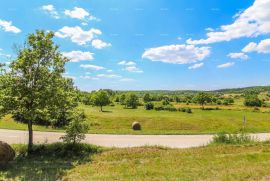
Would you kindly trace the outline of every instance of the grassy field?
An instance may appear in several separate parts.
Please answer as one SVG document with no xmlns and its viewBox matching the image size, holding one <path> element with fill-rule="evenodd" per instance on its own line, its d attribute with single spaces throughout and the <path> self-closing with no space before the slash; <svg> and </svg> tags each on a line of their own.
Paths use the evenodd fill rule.
<svg viewBox="0 0 270 181">
<path fill-rule="evenodd" d="M 4 179 L 21 180 L 112 180 L 179 180 L 183 181 L 188 180 L 270 180 L 270 143 L 256 143 L 258 144 L 240 145 L 212 145 L 205 147 L 186 149 L 172 149 L 153 147 L 132 148 L 118 149 L 106 149 L 100 152 L 96 152 L 90 153 L 86 158 L 71 158 L 67 159 L 60 157 L 39 156 L 25 157 L 19 157 L 12 163 L 4 171 L 0 171 L 0 178 Z"/>
<path fill-rule="evenodd" d="M 119 134 L 201 134 L 216 133 L 224 131 L 232 133 L 237 132 L 242 128 L 243 118 L 246 115 L 247 121 L 246 132 L 270 132 L 270 112 L 265 112 L 239 109 L 239 110 L 232 109 L 228 105 L 226 109 L 206 111 L 196 108 L 192 109 L 194 113 L 190 114 L 181 112 L 155 111 L 156 110 L 147 111 L 142 107 L 135 109 L 124 109 L 123 106 L 118 105 L 113 107 L 109 106 L 104 108 L 105 112 L 100 112 L 98 107 L 86 106 L 80 106 L 85 112 L 87 116 L 87 120 L 90 126 L 90 133 Z M 14 122 L 11 118 L 11 116 L 5 116 L 0 122 L 0 128 L 13 129 L 27 129 L 27 125 Z M 140 131 L 133 131 L 131 128 L 131 123 L 135 121 L 141 122 L 142 130 Z M 33 130 L 48 131 L 63 131 L 61 130 L 56 130 L 49 127 L 35 126 Z M 179 107 L 184 105 L 175 105 Z"/>
</svg>

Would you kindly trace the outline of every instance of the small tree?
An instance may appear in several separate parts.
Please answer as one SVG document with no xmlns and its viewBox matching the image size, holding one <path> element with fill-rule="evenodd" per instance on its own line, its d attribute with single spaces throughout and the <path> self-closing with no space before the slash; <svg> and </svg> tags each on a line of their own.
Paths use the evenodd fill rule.
<svg viewBox="0 0 270 181">
<path fill-rule="evenodd" d="M 139 100 L 138 96 L 132 93 L 130 93 L 126 98 L 126 106 L 132 108 L 132 109 L 136 109 L 137 108 L 139 104 Z"/>
<path fill-rule="evenodd" d="M 80 142 L 81 141 L 85 139 L 85 134 L 88 132 L 89 128 L 88 124 L 85 121 L 85 116 L 83 112 L 81 111 L 77 112 L 73 112 L 71 118 L 70 117 L 71 121 L 70 120 L 69 124 L 66 129 L 66 135 L 60 138 L 64 140 L 64 142 L 69 143 L 75 144 Z"/>
<path fill-rule="evenodd" d="M 92 101 L 95 106 L 99 106 L 100 108 L 101 113 L 103 110 L 103 106 L 109 105 L 110 103 L 110 99 L 106 91 L 100 90 L 94 94 L 92 98 Z"/>
<path fill-rule="evenodd" d="M 201 105 L 202 109 L 204 109 L 204 105 L 210 102 L 211 102 L 211 96 L 209 94 L 202 92 L 200 93 L 198 93 L 194 98 L 194 102 L 195 102 Z"/>
<path fill-rule="evenodd" d="M 154 104 L 152 102 L 148 102 L 146 103 L 145 104 L 145 110 L 153 110 L 154 108 Z"/>
<path fill-rule="evenodd" d="M 120 100 L 119 100 L 121 105 L 125 105 L 126 103 L 126 96 L 127 95 L 123 94 L 120 96 Z"/>
<path fill-rule="evenodd" d="M 149 93 L 146 93 L 143 98 L 144 102 L 146 103 L 151 101 L 151 98 Z"/>
</svg>

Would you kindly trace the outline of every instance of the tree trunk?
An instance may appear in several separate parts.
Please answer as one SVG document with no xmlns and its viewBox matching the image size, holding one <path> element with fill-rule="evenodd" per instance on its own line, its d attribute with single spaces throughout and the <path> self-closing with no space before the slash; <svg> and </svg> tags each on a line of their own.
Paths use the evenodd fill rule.
<svg viewBox="0 0 270 181">
<path fill-rule="evenodd" d="M 33 133 L 32 124 L 32 120 L 29 120 L 28 123 L 28 130 L 29 134 L 28 147 L 28 154 L 30 154 L 32 152 L 33 148 Z"/>
<path fill-rule="evenodd" d="M 101 110 L 102 113 L 103 111 L 103 110 L 102 106 L 100 106 Z"/>
</svg>

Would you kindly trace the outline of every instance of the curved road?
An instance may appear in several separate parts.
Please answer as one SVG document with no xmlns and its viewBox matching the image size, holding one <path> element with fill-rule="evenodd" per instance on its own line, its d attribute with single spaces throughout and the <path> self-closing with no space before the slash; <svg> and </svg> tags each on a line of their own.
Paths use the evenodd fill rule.
<svg viewBox="0 0 270 181">
<path fill-rule="evenodd" d="M 116 147 L 120 148 L 127 147 L 152 146 L 161 146 L 173 148 L 185 148 L 203 146 L 208 144 L 212 139 L 213 135 L 118 135 L 96 134 L 87 134 L 84 142 L 101 146 L 108 147 Z M 27 143 L 28 135 L 27 131 L 11 130 L 0 129 L 0 140 L 12 144 Z M 50 143 L 62 141 L 59 138 L 64 135 L 64 133 L 48 132 L 44 132 L 34 131 L 34 143 Z M 261 141 L 270 140 L 270 133 L 260 133 L 256 134 L 251 134 L 251 136 Z"/>
</svg>

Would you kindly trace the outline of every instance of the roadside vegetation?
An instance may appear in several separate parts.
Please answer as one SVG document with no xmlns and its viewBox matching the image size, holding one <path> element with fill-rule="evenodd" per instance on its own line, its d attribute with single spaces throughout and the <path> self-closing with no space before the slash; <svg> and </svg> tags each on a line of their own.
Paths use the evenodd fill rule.
<svg viewBox="0 0 270 181">
<path fill-rule="evenodd" d="M 184 180 L 266 180 L 269 178 L 270 162 L 270 142 L 259 143 L 254 142 L 252 143 L 238 145 L 232 144 L 217 144 L 204 147 L 184 149 L 173 149 L 158 147 L 127 148 L 119 149 L 114 148 L 108 149 L 98 147 L 90 145 L 80 144 L 74 147 L 67 144 L 39 145 L 33 147 L 33 154 L 27 157 L 27 147 L 23 145 L 13 145 L 16 151 L 17 155 L 16 159 L 8 165 L 6 169 L 0 171 L 0 177 L 4 180 L 95 180 Z"/>
</svg>

